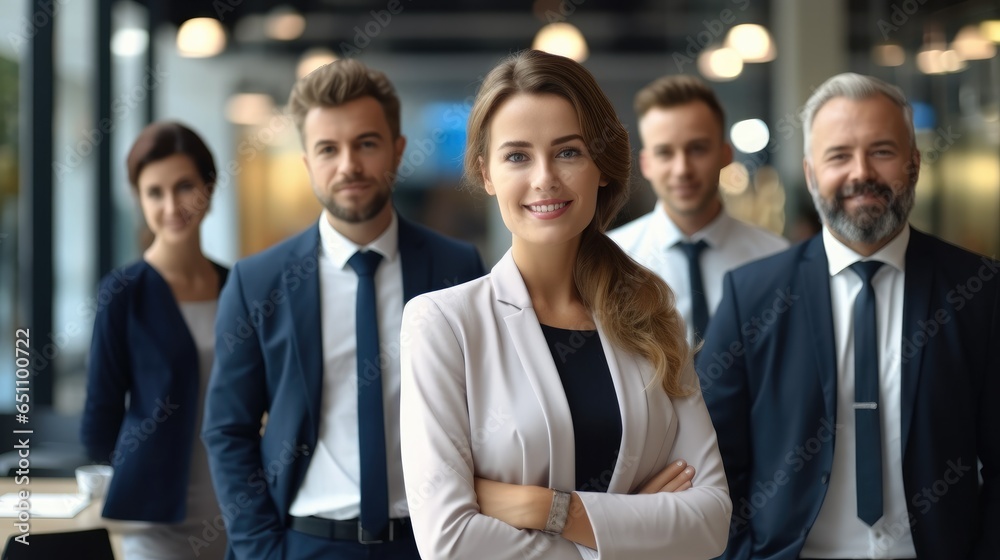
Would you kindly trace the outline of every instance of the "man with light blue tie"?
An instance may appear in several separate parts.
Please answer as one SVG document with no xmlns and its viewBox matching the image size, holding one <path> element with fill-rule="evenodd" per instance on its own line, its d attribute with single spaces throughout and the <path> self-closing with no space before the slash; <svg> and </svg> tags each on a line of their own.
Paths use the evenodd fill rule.
<svg viewBox="0 0 1000 560">
<path fill-rule="evenodd" d="M 857 559 L 983 560 L 1000 558 L 1000 409 L 995 402 L 1000 390 L 1000 263 L 948 244 L 908 225 L 921 163 L 909 104 L 899 89 L 872 77 L 841 73 L 817 88 L 803 110 L 807 186 L 823 222 L 823 231 L 809 241 L 726 274 L 723 297 L 696 365 L 718 438 L 734 505 L 729 544 L 723 558 L 756 560 Z"/>
<path fill-rule="evenodd" d="M 732 149 L 725 139 L 725 117 L 723 109 L 715 94 L 704 82 L 693 76 L 678 75 L 659 78 L 635 94 L 635 104 L 641 138 L 640 167 L 643 175 L 650 183 L 659 200 L 653 211 L 608 233 L 635 260 L 660 275 L 674 292 L 677 306 L 687 325 L 689 342 L 693 344 L 704 337 L 709 320 L 721 298 L 723 275 L 733 268 L 789 247 L 786 239 L 736 219 L 726 213 L 719 195 L 720 170 L 733 161 Z"/>
<path fill-rule="evenodd" d="M 272 248 L 237 263 L 221 295 L 216 326 L 217 340 L 216 359 L 207 395 L 203 436 L 229 536 L 228 558 L 419 559 L 409 522 L 401 469 L 399 429 L 399 339 L 403 304 L 414 296 L 476 278 L 485 272 L 473 246 L 446 238 L 399 217 L 390 201 L 394 180 L 406 143 L 399 129 L 399 101 L 387 77 L 355 60 L 341 60 L 322 67 L 295 83 L 287 108 L 298 126 L 305 151 L 303 158 L 315 193 L 325 209 L 317 224 Z"/>
</svg>

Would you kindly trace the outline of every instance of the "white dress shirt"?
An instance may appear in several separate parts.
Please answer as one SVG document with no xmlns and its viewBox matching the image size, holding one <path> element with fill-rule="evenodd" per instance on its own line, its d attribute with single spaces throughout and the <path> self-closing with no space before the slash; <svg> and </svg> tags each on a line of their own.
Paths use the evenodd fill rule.
<svg viewBox="0 0 1000 560">
<path fill-rule="evenodd" d="M 659 275 L 674 292 L 677 308 L 686 323 L 689 343 L 693 343 L 692 304 L 688 259 L 678 244 L 683 241 L 697 242 L 704 239 L 708 246 L 701 254 L 700 261 L 706 299 L 710 318 L 721 301 L 725 273 L 744 264 L 778 252 L 788 247 L 790 243 L 784 238 L 731 217 L 724 210 L 711 222 L 688 239 L 667 215 L 662 202 L 658 202 L 652 212 L 610 232 L 608 236 L 636 261 Z"/>
<path fill-rule="evenodd" d="M 321 415 L 317 445 L 302 484 L 290 508 L 290 515 L 301 517 L 313 515 L 333 519 L 351 519 L 360 516 L 360 456 L 357 397 L 356 318 L 355 302 L 357 295 L 358 276 L 346 262 L 361 248 L 334 230 L 325 211 L 319 222 L 321 245 L 319 260 L 323 369 Z M 398 221 L 394 212 L 391 223 L 384 233 L 363 249 L 377 251 L 383 256 L 375 275 L 384 412 L 390 518 L 408 517 L 400 458 L 399 405 L 400 376 L 399 343 L 403 304 L 402 266 L 398 248 Z"/>
<path fill-rule="evenodd" d="M 800 554 L 801 558 L 916 558 L 909 521 L 902 472 L 901 409 L 901 344 L 904 301 L 905 255 L 911 233 L 908 225 L 894 239 L 870 257 L 863 257 L 839 241 L 824 226 L 823 239 L 829 265 L 831 299 L 837 362 L 837 384 L 836 435 L 832 470 L 826 495 L 818 516 Z M 885 262 L 872 279 L 875 293 L 879 356 L 879 406 L 882 442 L 883 517 L 871 527 L 858 518 L 856 492 L 856 435 L 854 409 L 854 302 L 864 283 L 849 266 L 861 260 Z"/>
</svg>

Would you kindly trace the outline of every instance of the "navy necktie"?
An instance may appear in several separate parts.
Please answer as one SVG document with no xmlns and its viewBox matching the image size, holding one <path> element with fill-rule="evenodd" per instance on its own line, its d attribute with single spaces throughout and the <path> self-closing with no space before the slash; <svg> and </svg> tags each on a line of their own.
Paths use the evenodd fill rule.
<svg viewBox="0 0 1000 560">
<path fill-rule="evenodd" d="M 862 279 L 862 287 L 854 303 L 855 400 L 856 446 L 857 510 L 858 517 L 871 527 L 883 516 L 882 452 L 879 401 L 879 375 L 878 336 L 876 317 L 876 296 L 871 280 L 883 263 L 878 261 L 855 262 L 850 268 Z"/>
<path fill-rule="evenodd" d="M 695 342 L 703 338 L 709 321 L 709 315 L 700 262 L 700 255 L 708 246 L 704 239 L 694 243 L 682 242 L 678 244 L 687 256 L 689 269 L 690 291 L 692 306 L 692 325 L 694 333 Z"/>
<path fill-rule="evenodd" d="M 376 293 L 374 275 L 382 256 L 374 251 L 362 252 L 358 251 L 347 262 L 358 273 L 358 283 L 356 305 L 356 334 L 358 386 L 358 415 L 361 477 L 361 511 L 360 520 L 362 529 L 372 534 L 372 540 L 388 526 L 388 506 L 387 470 L 381 371 L 379 356 L 379 340 Z"/>
</svg>

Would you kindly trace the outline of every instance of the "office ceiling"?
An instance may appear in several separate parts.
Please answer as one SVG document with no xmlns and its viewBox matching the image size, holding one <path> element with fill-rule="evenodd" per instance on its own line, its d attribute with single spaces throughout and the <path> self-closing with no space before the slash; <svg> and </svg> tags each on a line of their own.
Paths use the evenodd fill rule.
<svg viewBox="0 0 1000 560">
<path fill-rule="evenodd" d="M 652 52 L 683 45 L 686 37 L 705 28 L 703 24 L 719 19 L 724 10 L 730 10 L 737 23 L 767 23 L 769 2 L 761 0 L 527 0 L 515 1 L 485 0 L 290 0 L 280 5 L 293 8 L 306 17 L 306 30 L 299 39 L 278 44 L 264 40 L 263 26 L 267 15 L 280 4 L 262 0 L 182 0 L 176 1 L 142 0 L 162 21 L 177 25 L 192 17 L 212 17 L 220 19 L 237 46 L 297 50 L 320 46 L 336 49 L 341 43 L 354 44 L 360 29 L 378 30 L 378 40 L 371 43 L 372 49 L 395 52 L 461 52 L 529 47 L 533 36 L 543 24 L 566 20 L 581 29 L 592 48 L 617 52 Z M 390 9 L 398 10 L 395 16 L 388 13 Z"/>
<path fill-rule="evenodd" d="M 740 23 L 759 23 L 770 27 L 773 0 L 293 0 L 282 2 L 263 0 L 141 0 L 157 21 L 178 25 L 192 17 L 211 17 L 221 20 L 232 38 L 231 47 L 300 52 L 312 47 L 326 47 L 338 52 L 369 39 L 365 48 L 385 52 L 426 53 L 454 53 L 506 50 L 528 47 L 539 28 L 546 23 L 566 20 L 582 30 L 592 51 L 628 53 L 683 51 L 692 42 L 711 35 L 716 22 L 728 14 L 725 29 Z M 851 18 L 848 25 L 850 47 L 864 49 L 881 40 L 878 21 L 902 16 L 906 18 L 905 32 L 893 37 L 904 43 L 920 42 L 928 25 L 945 20 L 953 27 L 984 19 L 1000 19 L 1000 0 L 843 0 Z M 290 7 L 306 17 L 306 29 L 297 40 L 276 42 L 265 37 L 266 16 L 279 6 Z M 955 29 L 943 30 L 951 35 Z"/>
</svg>

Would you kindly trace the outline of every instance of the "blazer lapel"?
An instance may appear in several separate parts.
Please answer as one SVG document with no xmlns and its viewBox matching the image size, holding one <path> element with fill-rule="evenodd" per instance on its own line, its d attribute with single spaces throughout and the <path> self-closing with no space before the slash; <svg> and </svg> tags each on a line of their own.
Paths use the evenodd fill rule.
<svg viewBox="0 0 1000 560">
<path fill-rule="evenodd" d="M 322 357 L 322 320 L 319 275 L 319 238 L 318 223 L 299 235 L 299 241 L 287 259 L 282 277 L 289 304 L 287 320 L 293 332 L 288 337 L 293 347 L 293 355 L 298 358 L 299 374 L 303 382 L 303 397 L 306 402 L 311 421 L 309 425 L 315 428 L 319 426 L 323 374 Z M 294 274 L 292 270 L 303 270 L 305 274 Z"/>
<path fill-rule="evenodd" d="M 160 353 L 165 363 L 175 364 L 174 369 L 180 373 L 179 380 L 183 380 L 185 389 L 192 385 L 187 382 L 197 377 L 198 367 L 198 352 L 197 347 L 180 307 L 168 283 L 153 266 L 143 260 L 143 273 L 146 287 L 143 306 L 150 311 L 148 315 L 152 320 L 139 322 L 142 329 L 156 344 L 149 347 Z M 228 269 L 212 261 L 218 277 L 218 293 L 222 290 L 228 276 Z"/>
<path fill-rule="evenodd" d="M 659 411 L 650 409 L 646 391 L 648 385 L 653 383 L 652 369 L 648 367 L 643 368 L 635 358 L 625 353 L 618 353 L 611 344 L 601 325 L 598 323 L 598 331 L 618 398 L 618 404 L 622 419 L 622 441 L 613 475 L 608 488 L 608 492 L 625 494 L 629 493 L 639 469 L 650 425 L 668 426 L 666 419 Z M 647 389 L 652 391 L 661 390 L 654 386 Z"/>
<path fill-rule="evenodd" d="M 570 491 L 575 487 L 575 470 L 574 461 L 566 461 L 565 457 L 575 457 L 574 433 L 570 411 L 556 366 L 532 305 L 522 278 L 509 250 L 491 271 L 491 279 L 500 309 L 508 308 L 510 313 L 504 315 L 505 323 L 519 359 L 544 415 L 549 436 L 549 487 Z"/>
<path fill-rule="evenodd" d="M 432 260 L 432 256 L 426 246 L 425 239 L 416 228 L 397 214 L 399 239 L 398 244 L 400 255 L 403 280 L 404 304 L 416 296 L 433 289 L 430 264 Z"/>
<path fill-rule="evenodd" d="M 189 380 L 196 378 L 197 368 L 197 348 L 177 301 L 168 283 L 153 266 L 144 261 L 146 288 L 144 295 L 145 316 L 139 324 L 149 339 L 158 343 L 151 347 L 161 353 L 165 362 L 171 364 Z"/>
<path fill-rule="evenodd" d="M 809 242 L 810 246 L 805 249 L 804 259 L 799 265 L 799 286 L 805 295 L 804 302 L 810 327 L 809 331 L 820 377 L 825 407 L 826 417 L 832 421 L 836 416 L 837 386 L 837 365 L 835 353 L 835 338 L 833 329 L 832 306 L 830 292 L 829 267 L 821 235 L 817 235 Z"/>
<path fill-rule="evenodd" d="M 912 337 L 913 333 L 923 332 L 917 321 L 928 319 L 932 293 L 934 272 L 925 251 L 925 235 L 911 228 L 911 235 L 906 253 L 904 288 L 904 305 L 902 321 L 901 358 L 901 428 L 902 453 L 905 458 L 909 431 L 911 426 L 925 345 L 916 346 L 912 342 L 908 345 L 908 336 Z"/>
</svg>

